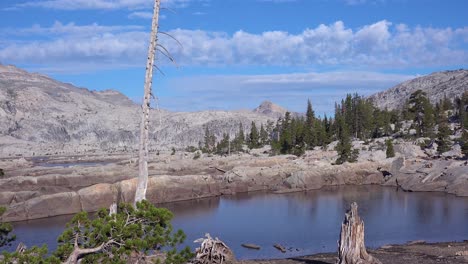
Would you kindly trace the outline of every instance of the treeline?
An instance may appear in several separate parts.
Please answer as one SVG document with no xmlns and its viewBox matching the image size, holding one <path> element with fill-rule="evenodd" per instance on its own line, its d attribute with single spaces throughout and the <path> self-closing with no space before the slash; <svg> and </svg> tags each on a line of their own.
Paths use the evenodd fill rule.
<svg viewBox="0 0 468 264">
<path fill-rule="evenodd" d="M 336 103 L 334 117 L 317 117 L 309 99 L 305 116 L 294 116 L 288 112 L 274 123 L 270 122 L 259 127 L 252 121 L 250 132 L 246 134 L 241 122 L 237 132 L 232 139 L 226 133 L 218 143 L 212 132 L 206 126 L 204 141 L 199 143 L 199 149 L 206 153 L 213 153 L 223 155 L 238 152 L 244 152 L 250 149 L 260 148 L 266 145 L 271 145 L 271 154 L 293 154 L 299 156 L 308 150 L 318 147 L 324 147 L 334 141 L 338 141 L 336 148 L 340 156 L 336 163 L 355 161 L 358 155 L 358 151 L 352 149 L 351 143 L 353 139 L 367 141 L 377 138 L 386 137 L 398 137 L 411 138 L 426 137 L 431 142 L 436 142 L 440 153 L 447 151 L 451 146 L 450 136 L 455 132 L 449 128 L 449 123 L 456 123 L 463 131 L 462 137 L 458 141 L 464 153 L 468 153 L 468 115 L 467 111 L 468 101 L 468 92 L 452 100 L 446 97 L 435 104 L 431 104 L 424 91 L 418 90 L 412 94 L 402 110 L 382 110 L 374 106 L 371 101 L 357 94 L 349 94 L 340 103 Z M 392 140 L 386 142 L 387 148 L 393 149 Z M 401 129 L 404 124 L 406 129 Z"/>
</svg>

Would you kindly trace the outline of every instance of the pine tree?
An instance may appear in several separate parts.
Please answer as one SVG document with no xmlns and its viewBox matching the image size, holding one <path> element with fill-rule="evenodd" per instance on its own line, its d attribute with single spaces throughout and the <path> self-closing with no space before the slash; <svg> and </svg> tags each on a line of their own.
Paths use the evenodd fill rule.
<svg viewBox="0 0 468 264">
<path fill-rule="evenodd" d="M 260 130 L 260 146 L 262 147 L 269 144 L 269 135 L 267 131 L 264 127 L 262 123 Z"/>
<path fill-rule="evenodd" d="M 463 133 L 460 141 L 461 145 L 462 154 L 464 155 L 465 159 L 468 159 L 468 132 L 467 130 L 463 130 Z"/>
<path fill-rule="evenodd" d="M 208 127 L 209 126 L 205 126 L 204 144 L 203 151 L 203 152 L 207 153 L 211 153 L 215 150 L 216 144 L 216 137 L 211 132 Z"/>
<path fill-rule="evenodd" d="M 325 140 L 324 142 L 325 144 L 329 144 L 331 141 L 333 137 L 333 119 L 331 118 L 327 118 L 327 117 L 326 113 L 324 116 L 323 125 L 326 132 L 325 136 Z"/>
<path fill-rule="evenodd" d="M 241 145 L 244 144 L 245 140 L 244 130 L 242 122 L 240 122 L 239 125 L 238 138 L 239 142 Z"/>
<path fill-rule="evenodd" d="M 316 120 L 314 129 L 316 132 L 316 136 L 317 146 L 325 146 L 326 142 L 327 142 L 326 137 L 327 137 L 325 127 L 323 123 L 319 118 L 318 120 Z"/>
<path fill-rule="evenodd" d="M 422 136 L 422 121 L 424 113 L 424 102 L 423 104 L 426 95 L 422 90 L 418 90 L 416 91 L 410 95 L 410 98 L 408 102 L 409 104 L 409 110 L 414 116 L 414 122 L 416 123 L 418 136 Z"/>
<path fill-rule="evenodd" d="M 457 101 L 458 115 L 459 123 L 461 128 L 468 129 L 468 112 L 467 114 L 468 108 L 467 109 L 468 103 L 468 91 L 465 91 L 460 98 L 457 98 L 456 103 Z"/>
<path fill-rule="evenodd" d="M 292 122 L 289 111 L 288 113 L 287 111 L 285 114 L 284 120 L 282 122 L 281 127 L 279 144 L 280 146 L 280 152 L 283 154 L 288 154 L 293 147 L 293 143 L 292 126 Z"/>
<path fill-rule="evenodd" d="M 249 148 L 251 149 L 258 148 L 259 146 L 259 133 L 256 127 L 255 121 L 254 123 L 252 120 L 251 126 L 251 130 L 249 136 Z"/>
<path fill-rule="evenodd" d="M 409 108 L 410 112 L 414 115 L 414 120 L 416 125 L 417 135 L 420 136 L 433 137 L 434 115 L 434 111 L 432 105 L 427 97 L 426 93 L 421 90 L 418 90 L 412 94 L 411 94 L 409 102 L 410 107 Z"/>
<path fill-rule="evenodd" d="M 339 132 L 338 135 L 339 142 L 336 148 L 337 151 L 339 156 L 336 162 L 336 164 L 341 164 L 347 161 L 351 160 L 352 149 L 351 140 L 349 134 L 348 124 L 345 122 L 345 118 L 340 116 L 336 121 L 337 123 Z"/>
<path fill-rule="evenodd" d="M 395 157 L 395 155 L 392 139 L 388 139 L 387 141 L 386 139 L 386 157 L 389 158 Z"/>
<path fill-rule="evenodd" d="M 344 116 L 347 129 L 348 129 L 349 135 L 354 135 L 356 130 L 355 127 L 355 117 L 353 109 L 353 103 L 352 96 L 351 94 L 347 94 L 346 98 L 343 105 L 342 103 L 342 105 L 344 112 Z"/>
<path fill-rule="evenodd" d="M 438 145 L 437 150 L 440 154 L 450 150 L 451 149 L 451 145 L 450 141 L 449 136 L 451 133 L 451 132 L 447 124 L 447 122 L 443 122 L 438 126 L 437 143 Z"/>
<path fill-rule="evenodd" d="M 451 100 L 445 95 L 447 94 L 444 94 L 444 97 L 441 104 L 443 111 L 448 111 L 453 109 L 453 105 Z"/>
<path fill-rule="evenodd" d="M 242 151 L 242 146 L 244 145 L 245 139 L 243 127 L 242 123 L 239 123 L 239 129 L 231 145 L 231 151 L 236 152 Z"/>
<path fill-rule="evenodd" d="M 223 155 L 228 154 L 229 150 L 229 146 L 230 138 L 228 133 L 224 133 L 223 135 L 223 139 L 216 145 L 216 154 L 221 155 Z"/>
<path fill-rule="evenodd" d="M 316 144 L 317 146 L 317 134 L 316 136 L 317 131 L 315 129 L 315 121 L 316 123 L 315 113 L 313 110 L 312 105 L 310 100 L 309 99 L 307 103 L 306 118 L 304 132 L 304 139 L 309 149 L 312 149 Z"/>
<path fill-rule="evenodd" d="M 434 110 L 429 100 L 427 98 L 424 102 L 424 108 L 423 121 L 422 126 L 423 136 L 431 138 L 433 138 L 434 134 L 434 130 L 433 129 L 435 124 L 434 119 L 435 119 Z"/>
</svg>

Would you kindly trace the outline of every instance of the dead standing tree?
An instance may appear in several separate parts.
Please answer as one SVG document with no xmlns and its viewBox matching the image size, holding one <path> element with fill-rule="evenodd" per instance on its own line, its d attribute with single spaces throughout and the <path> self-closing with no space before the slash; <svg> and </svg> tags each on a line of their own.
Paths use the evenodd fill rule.
<svg viewBox="0 0 468 264">
<path fill-rule="evenodd" d="M 150 42 L 148 50 L 144 88 L 144 96 L 142 106 L 142 120 L 140 126 L 139 158 L 139 171 L 138 182 L 135 194 L 134 206 L 138 202 L 146 199 L 146 193 L 148 182 L 148 162 L 149 152 L 148 148 L 149 142 L 149 119 L 151 98 L 155 98 L 152 92 L 153 72 L 154 68 L 158 69 L 163 74 L 164 74 L 155 64 L 156 55 L 157 51 L 161 52 L 168 59 L 177 66 L 176 62 L 169 51 L 163 46 L 157 43 L 158 41 L 158 33 L 162 34 L 171 38 L 181 46 L 183 45 L 175 38 L 166 32 L 158 32 L 159 28 L 159 15 L 161 7 L 161 0 L 155 0 L 154 5 L 154 10 L 152 20 L 152 28 L 150 38 Z M 161 116 L 160 118 L 160 124 L 161 122 Z"/>
<path fill-rule="evenodd" d="M 381 262 L 377 259 L 368 254 L 365 247 L 364 238 L 364 224 L 363 220 L 359 217 L 357 207 L 358 209 L 357 203 L 353 202 L 351 205 L 351 209 L 345 214 L 345 219 L 342 224 L 340 236 L 338 252 L 339 258 L 337 264 L 381 264 Z"/>
<path fill-rule="evenodd" d="M 148 181 L 148 158 L 149 122 L 150 104 L 152 93 L 152 87 L 154 63 L 157 49 L 157 39 L 159 24 L 159 16 L 161 0 L 155 0 L 154 5 L 154 9 L 152 21 L 152 28 L 150 38 L 150 44 L 149 44 L 145 78 L 144 91 L 144 96 L 142 106 L 142 120 L 140 125 L 139 160 L 139 171 L 138 182 L 135 194 L 135 204 L 140 201 L 146 199 L 146 193 Z"/>
</svg>

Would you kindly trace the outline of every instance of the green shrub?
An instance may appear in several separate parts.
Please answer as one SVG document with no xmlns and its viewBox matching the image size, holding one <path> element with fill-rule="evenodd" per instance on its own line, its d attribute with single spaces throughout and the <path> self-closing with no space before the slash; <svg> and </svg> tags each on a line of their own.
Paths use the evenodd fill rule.
<svg viewBox="0 0 468 264">
<path fill-rule="evenodd" d="M 104 250 L 98 251 L 92 254 L 84 255 L 81 259 L 82 263 L 126 263 L 132 259 L 132 256 L 139 255 L 145 255 L 154 251 L 158 251 L 162 248 L 167 249 L 166 254 L 166 263 L 178 264 L 187 262 L 193 255 L 188 247 L 179 252 L 177 250 L 177 245 L 183 242 L 186 236 L 181 230 L 174 232 L 170 222 L 174 215 L 168 209 L 162 208 L 157 208 L 146 200 L 137 203 L 136 208 L 129 204 L 120 204 L 116 214 L 109 215 L 109 210 L 105 209 L 101 209 L 97 214 L 96 218 L 90 219 L 86 212 L 82 212 L 75 215 L 65 230 L 58 239 L 59 245 L 54 255 L 62 261 L 64 261 L 69 257 L 73 250 L 76 237 L 78 235 L 78 244 L 81 249 L 90 249 L 105 245 Z"/>
<path fill-rule="evenodd" d="M 11 224 L 7 223 L 5 223 L 2 221 L 2 216 L 6 210 L 6 208 L 2 207 L 0 207 L 0 248 L 4 246 L 12 244 L 10 243 L 15 240 L 15 236 L 13 236 L 9 233 L 11 233 L 13 229 Z"/>
</svg>

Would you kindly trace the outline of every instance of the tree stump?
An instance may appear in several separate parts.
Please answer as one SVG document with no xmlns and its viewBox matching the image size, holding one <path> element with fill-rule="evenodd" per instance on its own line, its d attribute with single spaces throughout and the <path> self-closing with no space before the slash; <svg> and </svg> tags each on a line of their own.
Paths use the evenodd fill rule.
<svg viewBox="0 0 468 264">
<path fill-rule="evenodd" d="M 213 239 L 208 233 L 204 235 L 207 238 L 201 238 L 193 241 L 197 243 L 201 243 L 200 247 L 196 249 L 196 254 L 195 258 L 190 263 L 197 264 L 214 264 L 231 263 L 235 261 L 234 255 L 231 249 L 223 242 L 217 238 Z"/>
<path fill-rule="evenodd" d="M 357 203 L 351 203 L 351 209 L 345 214 L 345 218 L 342 224 L 341 229 L 339 244 L 338 253 L 339 258 L 337 264 L 382 264 L 379 260 L 375 258 L 368 254 L 365 247 L 364 238 L 364 222 L 359 218 L 357 207 L 358 209 Z"/>
</svg>

